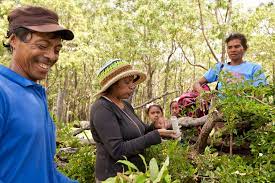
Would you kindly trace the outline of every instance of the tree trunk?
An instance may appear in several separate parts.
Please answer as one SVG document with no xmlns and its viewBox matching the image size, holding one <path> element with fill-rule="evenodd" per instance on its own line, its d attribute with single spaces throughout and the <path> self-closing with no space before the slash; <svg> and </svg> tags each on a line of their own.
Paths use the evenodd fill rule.
<svg viewBox="0 0 275 183">
<path fill-rule="evenodd" d="M 275 65 L 273 62 L 273 86 L 275 83 Z M 273 103 L 275 106 L 275 87 L 273 87 Z"/>
<path fill-rule="evenodd" d="M 65 95 L 64 91 L 60 88 L 58 91 L 58 93 L 56 105 L 56 115 L 58 123 L 61 123 L 63 119 L 62 120 L 63 112 L 63 107 L 64 107 L 63 103 L 65 96 Z"/>
<path fill-rule="evenodd" d="M 170 61 L 173 54 L 175 53 L 176 49 L 174 43 L 174 41 L 172 41 L 171 51 L 167 59 L 165 71 L 165 79 L 164 84 L 163 93 L 167 92 L 168 88 L 168 80 L 170 69 Z M 165 95 L 163 98 L 163 105 L 162 107 L 165 112 L 165 105 L 167 102 L 167 98 Z"/>
<path fill-rule="evenodd" d="M 207 140 L 209 135 L 211 131 L 215 125 L 216 122 L 221 121 L 222 121 L 222 116 L 216 109 L 209 114 L 208 115 L 206 122 L 203 127 L 196 143 L 194 146 L 194 149 L 196 154 L 204 152 L 205 148 L 207 145 Z"/>
<path fill-rule="evenodd" d="M 64 121 L 64 115 L 65 117 L 64 110 L 64 105 L 66 93 L 66 89 L 68 84 L 68 75 L 67 71 L 65 71 L 65 75 L 63 89 L 61 86 L 59 89 L 57 98 L 56 107 L 56 115 L 58 123 L 60 123 Z"/>
<path fill-rule="evenodd" d="M 152 85 L 153 79 L 153 75 L 154 71 L 153 70 L 152 65 L 153 64 L 149 63 L 147 69 L 147 77 L 148 75 L 147 84 L 147 100 L 151 99 L 153 96 L 153 92 L 152 88 L 153 84 Z"/>
</svg>

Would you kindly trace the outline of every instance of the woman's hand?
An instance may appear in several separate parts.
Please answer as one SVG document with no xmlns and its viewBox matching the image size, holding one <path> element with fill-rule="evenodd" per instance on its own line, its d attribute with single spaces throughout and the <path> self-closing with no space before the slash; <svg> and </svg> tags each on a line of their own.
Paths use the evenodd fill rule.
<svg viewBox="0 0 275 183">
<path fill-rule="evenodd" d="M 154 123 L 154 127 L 157 129 L 167 129 L 171 127 L 171 123 L 166 119 L 164 117 L 160 117 L 157 122 Z"/>
<path fill-rule="evenodd" d="M 158 131 L 161 137 L 168 137 L 176 139 L 181 136 L 181 133 L 177 133 L 177 132 L 173 130 L 159 129 L 158 130 Z"/>
</svg>

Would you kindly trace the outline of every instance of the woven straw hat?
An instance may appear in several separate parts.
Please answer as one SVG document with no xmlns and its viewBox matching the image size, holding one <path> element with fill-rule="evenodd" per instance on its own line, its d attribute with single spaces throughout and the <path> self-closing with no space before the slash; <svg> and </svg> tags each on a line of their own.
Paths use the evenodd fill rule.
<svg viewBox="0 0 275 183">
<path fill-rule="evenodd" d="M 103 67 L 101 67 L 97 73 L 98 80 L 101 88 L 100 89 L 94 96 L 102 95 L 111 85 L 124 78 L 130 76 L 135 76 L 134 80 L 134 84 L 139 84 L 145 80 L 146 80 L 146 76 L 143 72 L 133 69 L 131 65 L 127 62 L 120 59 L 114 59 L 116 60 L 111 60 L 106 63 Z"/>
</svg>

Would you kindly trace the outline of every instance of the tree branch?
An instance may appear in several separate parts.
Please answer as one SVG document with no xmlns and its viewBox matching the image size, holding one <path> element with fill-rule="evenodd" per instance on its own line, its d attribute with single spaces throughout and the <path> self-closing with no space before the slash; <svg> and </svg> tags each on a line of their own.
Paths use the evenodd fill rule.
<svg viewBox="0 0 275 183">
<path fill-rule="evenodd" d="M 197 64 L 192 64 L 186 55 L 186 54 L 183 49 L 181 45 L 179 44 L 180 49 L 181 49 L 184 56 L 184 57 L 191 66 L 199 67 L 205 70 L 209 70 L 207 68 L 201 65 Z"/>
<path fill-rule="evenodd" d="M 201 6 L 200 0 L 197 0 L 198 2 L 200 16 L 201 28 L 203 36 L 209 48 L 211 53 L 215 59 L 217 63 L 218 61 L 219 63 L 219 61 L 215 53 L 214 52 L 214 51 L 211 46 L 205 34 L 204 29 L 204 25 Z"/>
<path fill-rule="evenodd" d="M 206 121 L 208 116 L 206 114 L 205 116 L 198 118 L 186 117 L 182 117 L 178 119 L 179 123 L 182 127 L 194 127 L 204 125 Z"/>
<path fill-rule="evenodd" d="M 232 11 L 232 0 L 228 0 L 228 4 L 226 13 L 224 22 L 227 23 L 229 23 L 231 17 Z"/>
<path fill-rule="evenodd" d="M 147 101 L 140 105 L 134 107 L 134 109 L 138 109 L 145 106 L 146 105 L 154 101 L 163 97 L 174 93 L 179 92 L 179 90 L 174 90 L 176 91 L 169 92 L 165 92 L 165 93 L 158 97 L 153 98 Z"/>
<path fill-rule="evenodd" d="M 77 129 L 74 131 L 73 132 L 73 136 L 75 136 L 81 133 L 86 130 L 90 130 L 90 124 L 89 126 L 82 128 Z"/>
<path fill-rule="evenodd" d="M 250 98 L 255 100 L 260 103 L 266 105 L 270 105 L 268 104 L 253 96 L 251 96 L 245 95 L 246 98 Z"/>
</svg>

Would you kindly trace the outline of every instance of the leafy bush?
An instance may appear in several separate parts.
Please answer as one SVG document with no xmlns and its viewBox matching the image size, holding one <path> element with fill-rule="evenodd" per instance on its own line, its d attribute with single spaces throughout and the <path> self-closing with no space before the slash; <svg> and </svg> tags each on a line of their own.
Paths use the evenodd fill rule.
<svg viewBox="0 0 275 183">
<path fill-rule="evenodd" d="M 81 147 L 81 144 L 78 138 L 74 136 L 73 136 L 71 128 L 72 128 L 72 124 L 67 124 L 66 126 L 62 127 L 62 128 L 57 130 L 57 138 L 58 148 L 67 147 Z"/>
<path fill-rule="evenodd" d="M 91 183 L 95 182 L 95 178 L 94 174 L 95 168 L 95 150 L 93 146 L 82 146 L 76 154 L 69 155 L 69 160 L 67 164 L 63 167 L 59 167 L 59 170 L 69 177 L 73 179 L 77 180 L 81 183 Z"/>
<path fill-rule="evenodd" d="M 220 155 L 215 149 L 210 146 L 206 148 L 204 154 L 195 156 L 197 157 L 193 160 L 188 159 L 188 154 L 190 150 L 190 146 L 186 139 L 179 142 L 175 140 L 167 140 L 158 145 L 152 146 L 146 150 L 145 155 L 146 160 L 151 160 L 148 162 L 144 162 L 147 168 L 145 173 L 138 171 L 135 165 L 125 159 L 118 162 L 127 165 L 129 170 L 123 173 L 120 173 L 115 177 L 110 178 L 104 182 L 110 183 L 139 182 L 137 183 L 148 182 L 164 182 L 168 183 L 175 182 L 234 182 L 248 183 L 253 182 L 272 182 L 275 178 L 275 144 L 274 107 L 272 99 L 272 86 L 257 88 L 249 86 L 245 84 L 238 86 L 234 89 L 229 86 L 222 92 L 223 97 L 218 99 L 217 106 L 223 113 L 226 120 L 225 124 L 228 131 L 235 134 L 234 137 L 235 145 L 240 144 L 245 141 L 250 143 L 251 154 L 247 156 L 233 155 L 231 156 L 226 154 Z M 74 140 L 66 142 L 67 139 L 71 139 L 69 131 L 65 128 L 60 135 L 61 142 L 65 141 L 63 144 L 80 147 L 80 151 L 76 154 L 68 156 L 68 164 L 61 170 L 71 178 L 77 179 L 81 182 L 94 182 L 94 176 L 95 152 L 92 147 L 81 147 Z M 251 123 L 251 128 L 240 133 L 236 126 L 240 122 L 245 121 Z M 164 162 L 160 171 L 157 162 Z M 186 132 L 185 135 L 193 135 Z"/>
<path fill-rule="evenodd" d="M 168 171 L 169 171 L 171 175 L 173 180 L 178 180 L 181 182 L 194 182 L 193 177 L 193 175 L 197 172 L 196 168 L 192 165 L 188 159 L 188 152 L 189 148 L 188 144 L 179 143 L 178 141 L 174 140 L 168 140 L 161 143 L 162 144 L 152 146 L 146 150 L 146 154 L 145 155 L 146 159 L 156 158 L 159 162 L 163 162 L 165 160 L 166 156 L 169 156 L 170 160 L 170 164 L 168 167 Z"/>
<path fill-rule="evenodd" d="M 73 136 L 72 133 L 72 124 L 67 124 L 67 125 L 63 127 L 57 131 L 57 138 L 58 146 L 57 151 L 60 157 L 56 157 L 57 164 L 61 164 L 58 168 L 59 170 L 69 177 L 73 179 L 77 180 L 81 183 L 91 183 L 95 182 L 95 178 L 94 174 L 95 168 L 95 148 L 94 146 L 82 145 L 77 137 Z M 76 153 L 71 153 L 65 152 L 59 153 L 60 148 L 67 148 L 65 147 L 70 147 L 73 149 L 78 149 Z"/>
<path fill-rule="evenodd" d="M 167 157 L 162 165 L 161 169 L 159 171 L 159 167 L 155 158 L 152 158 L 149 163 L 149 167 L 146 163 L 144 157 L 140 155 L 143 161 L 146 168 L 146 169 L 145 173 L 141 172 L 139 172 L 138 168 L 133 164 L 130 162 L 126 160 L 119 160 L 118 163 L 122 163 L 128 167 L 128 169 L 126 172 L 120 173 L 115 177 L 108 178 L 105 182 L 104 180 L 103 183 L 127 183 L 125 182 L 142 183 L 148 182 L 157 183 L 172 183 L 171 176 L 172 175 L 169 175 L 167 167 L 168 167 L 169 163 L 169 157 Z M 173 183 L 179 183 L 179 181 L 173 181 Z"/>
</svg>

